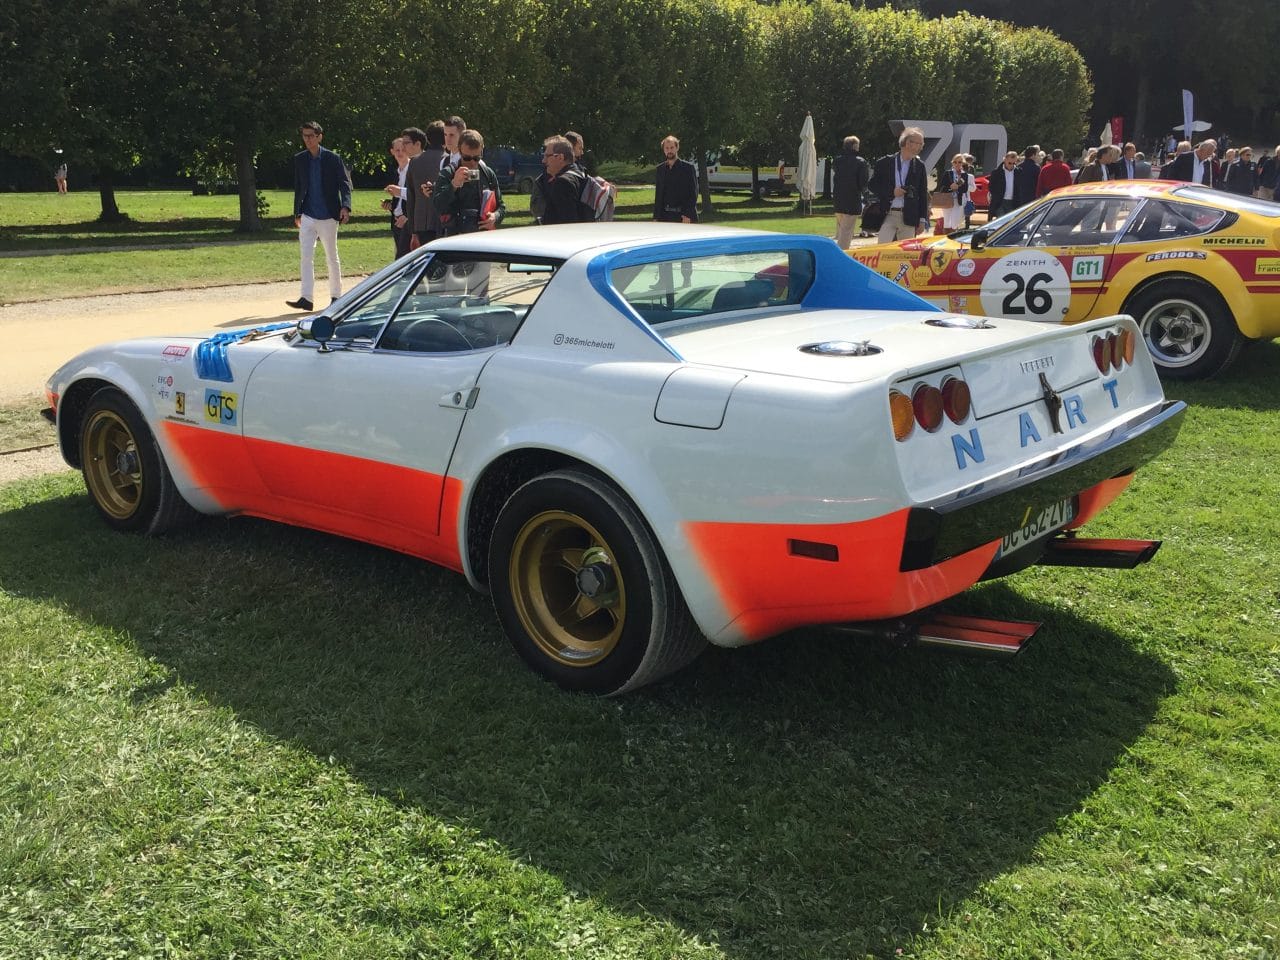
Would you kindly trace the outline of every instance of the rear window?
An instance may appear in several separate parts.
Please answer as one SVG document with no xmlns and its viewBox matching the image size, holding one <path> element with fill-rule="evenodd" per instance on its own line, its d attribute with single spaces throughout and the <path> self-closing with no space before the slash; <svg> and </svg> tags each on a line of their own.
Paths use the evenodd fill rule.
<svg viewBox="0 0 1280 960">
<path fill-rule="evenodd" d="M 1273 218 L 1280 218 L 1280 203 L 1238 195 L 1198 185 L 1191 185 L 1171 190 L 1173 195 L 1212 204 L 1232 211 L 1252 213 Z"/>
<path fill-rule="evenodd" d="M 678 258 L 616 268 L 611 273 L 611 284 L 627 303 L 650 324 L 660 324 L 741 310 L 798 305 L 811 287 L 814 277 L 814 256 L 809 250 L 773 250 L 765 251 Z"/>
</svg>

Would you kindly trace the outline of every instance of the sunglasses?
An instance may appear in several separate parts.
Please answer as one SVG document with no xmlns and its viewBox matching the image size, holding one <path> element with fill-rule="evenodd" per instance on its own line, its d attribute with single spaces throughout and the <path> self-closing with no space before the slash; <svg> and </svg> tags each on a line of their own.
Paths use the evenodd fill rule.
<svg viewBox="0 0 1280 960">
<path fill-rule="evenodd" d="M 482 159 L 481 155 L 471 155 L 461 154 L 460 156 L 462 162 L 478 162 Z"/>
</svg>

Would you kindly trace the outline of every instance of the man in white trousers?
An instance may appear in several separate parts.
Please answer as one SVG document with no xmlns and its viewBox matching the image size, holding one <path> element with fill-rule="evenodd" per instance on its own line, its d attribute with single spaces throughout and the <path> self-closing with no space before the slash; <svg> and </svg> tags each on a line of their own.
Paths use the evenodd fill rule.
<svg viewBox="0 0 1280 960">
<path fill-rule="evenodd" d="M 344 163 L 338 155 L 322 146 L 323 130 L 316 121 L 308 121 L 299 127 L 305 149 L 294 156 L 295 189 L 294 204 L 295 225 L 299 230 L 301 261 L 301 289 L 299 299 L 285 302 L 289 307 L 310 312 L 314 309 L 314 252 L 317 238 L 324 247 L 327 259 L 329 288 L 331 300 L 341 296 L 342 279 L 337 244 L 338 225 L 349 221 L 351 206 L 351 188 Z"/>
</svg>

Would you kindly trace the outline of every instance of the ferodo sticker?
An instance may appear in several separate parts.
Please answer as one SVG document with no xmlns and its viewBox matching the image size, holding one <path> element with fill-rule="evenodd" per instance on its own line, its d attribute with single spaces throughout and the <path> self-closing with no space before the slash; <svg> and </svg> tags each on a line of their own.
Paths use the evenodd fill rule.
<svg viewBox="0 0 1280 960">
<path fill-rule="evenodd" d="M 1006 255 L 996 261 L 984 275 L 980 291 L 982 310 L 985 315 L 1058 322 L 1068 313 L 1070 298 L 1070 282 L 1065 269 L 1057 258 L 1040 251 L 1026 250 Z"/>
<path fill-rule="evenodd" d="M 236 423 L 238 407 L 238 394 L 219 390 L 206 388 L 205 393 L 205 421 L 225 425 L 232 425 Z"/>
<path fill-rule="evenodd" d="M 1280 258 L 1269 258 L 1260 257 L 1256 260 L 1255 271 L 1258 275 L 1271 275 L 1280 274 Z"/>
<path fill-rule="evenodd" d="M 1172 251 L 1165 251 L 1149 254 L 1145 257 L 1146 262 L 1154 262 L 1185 259 L 1203 260 L 1207 259 L 1207 255 L 1204 251 L 1198 250 L 1176 250 Z"/>
</svg>

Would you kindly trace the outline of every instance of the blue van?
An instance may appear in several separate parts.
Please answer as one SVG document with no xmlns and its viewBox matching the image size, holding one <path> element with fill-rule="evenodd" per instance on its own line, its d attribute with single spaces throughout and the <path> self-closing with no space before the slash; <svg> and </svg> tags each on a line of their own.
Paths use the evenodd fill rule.
<svg viewBox="0 0 1280 960">
<path fill-rule="evenodd" d="M 530 194 L 534 182 L 543 171 L 541 153 L 535 154 L 522 153 L 510 146 L 499 146 L 484 149 L 484 162 L 497 174 L 499 187 L 504 191 Z"/>
</svg>

